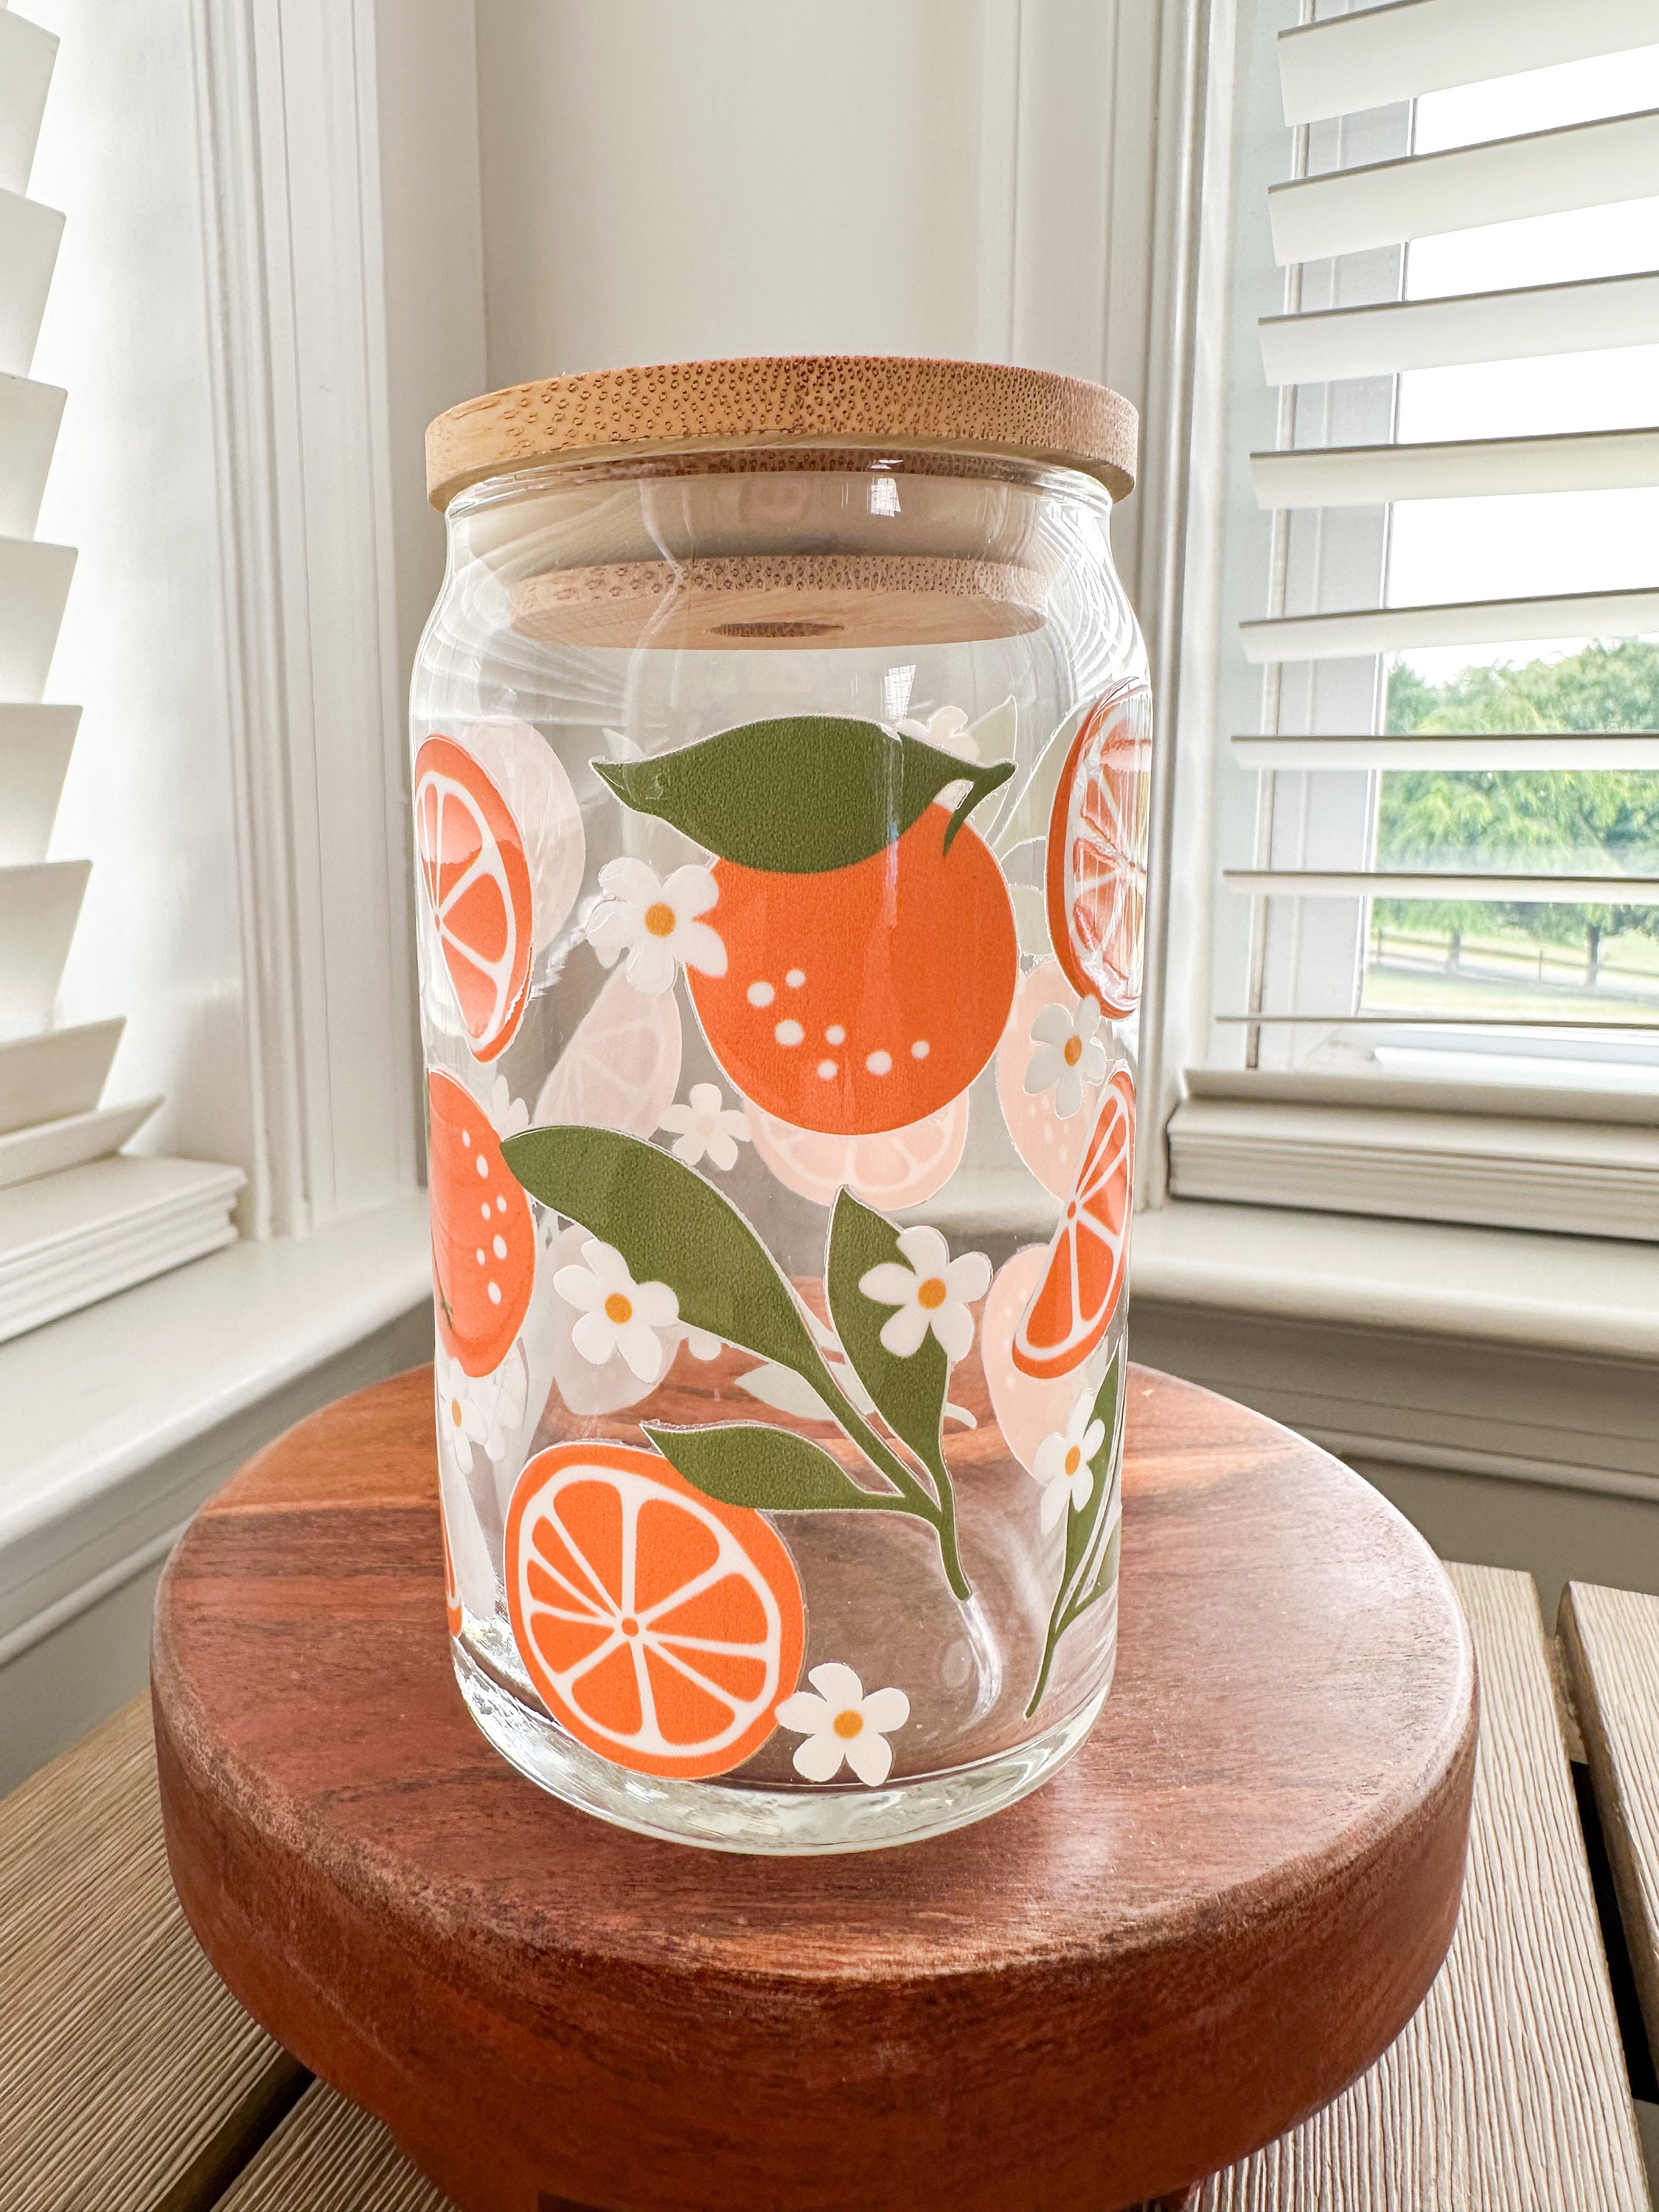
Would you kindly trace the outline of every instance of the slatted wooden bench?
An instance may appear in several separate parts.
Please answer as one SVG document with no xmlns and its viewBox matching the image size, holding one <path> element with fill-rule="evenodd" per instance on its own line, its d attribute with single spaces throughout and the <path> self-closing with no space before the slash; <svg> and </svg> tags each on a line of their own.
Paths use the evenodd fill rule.
<svg viewBox="0 0 1659 2212">
<path fill-rule="evenodd" d="M 1615 1917 L 1610 1969 L 1569 1757 L 1583 1755 L 1650 2033 L 1659 2034 L 1659 1600 L 1575 1586 L 1564 1601 L 1559 1668 L 1528 1577 L 1497 1570 L 1453 1567 L 1480 1663 L 1482 1720 L 1468 1882 L 1459 1932 L 1429 1998 L 1387 2055 L 1328 2109 L 1201 2190 L 1203 2212 L 1639 2212 L 1650 2205 L 1631 2084 L 1652 2079 L 1634 2008 L 1621 2029 L 1613 1985 L 1627 1971 Z M 443 2212 L 444 2201 L 403 2158 L 380 2124 L 314 2081 L 237 2008 L 200 1956 L 175 1905 L 162 1856 L 148 1711 L 136 1703 L 0 1804 L 0 2212 Z"/>
</svg>

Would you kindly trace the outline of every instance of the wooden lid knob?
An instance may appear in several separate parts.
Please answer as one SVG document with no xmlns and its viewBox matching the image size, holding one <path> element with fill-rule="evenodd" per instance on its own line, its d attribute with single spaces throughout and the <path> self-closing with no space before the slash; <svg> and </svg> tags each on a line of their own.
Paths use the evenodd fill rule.
<svg viewBox="0 0 1659 2212">
<path fill-rule="evenodd" d="M 425 434 L 428 497 L 441 510 L 461 489 L 498 473 L 560 459 L 721 449 L 848 445 L 886 451 L 940 451 L 1002 455 L 1073 468 L 1096 478 L 1117 501 L 1133 487 L 1138 430 L 1136 409 L 1119 394 L 1086 380 L 1004 364 L 901 357 L 796 356 L 658 364 L 575 374 L 520 385 L 470 400 L 437 417 Z"/>
</svg>

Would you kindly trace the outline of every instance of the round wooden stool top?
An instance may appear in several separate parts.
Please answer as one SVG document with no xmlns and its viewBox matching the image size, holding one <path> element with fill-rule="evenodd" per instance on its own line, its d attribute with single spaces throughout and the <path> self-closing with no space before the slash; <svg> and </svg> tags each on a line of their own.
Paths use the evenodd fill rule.
<svg viewBox="0 0 1659 2212">
<path fill-rule="evenodd" d="M 794 1860 L 725 1856 L 638 1838 L 567 1808 L 517 1775 L 477 1734 L 454 1686 L 445 1628 L 428 1370 L 348 1398 L 271 1445 L 204 1508 L 173 1555 L 157 1602 L 152 1672 L 162 1802 L 173 1876 L 191 1924 L 233 1991 L 307 2064 L 386 2119 L 413 2159 L 467 2212 L 1095 2212 L 1171 2191 L 1245 2154 L 1328 2100 L 1389 2045 L 1424 1996 L 1449 1941 L 1460 1893 L 1475 1747 L 1472 1650 L 1452 1590 L 1425 1546 L 1378 1493 L 1321 1451 L 1264 1419 L 1195 1388 L 1137 1369 L 1130 1395 L 1118 1676 L 1098 1725 L 1068 1768 L 1021 1804 L 951 1836 L 872 1855 Z"/>
</svg>

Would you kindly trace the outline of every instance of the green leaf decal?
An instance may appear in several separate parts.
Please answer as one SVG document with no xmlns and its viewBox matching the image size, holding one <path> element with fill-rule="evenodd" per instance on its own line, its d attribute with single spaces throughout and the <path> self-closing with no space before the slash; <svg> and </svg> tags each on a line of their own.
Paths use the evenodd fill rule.
<svg viewBox="0 0 1659 2212">
<path fill-rule="evenodd" d="M 900 1501 L 864 1491 L 822 1447 L 790 1431 L 757 1424 L 738 1424 L 687 1429 L 665 1427 L 647 1423 L 643 1429 L 654 1445 L 696 1489 L 723 1502 L 763 1510 L 806 1511 L 893 1507 Z"/>
<path fill-rule="evenodd" d="M 1091 1463 L 1096 1477 L 1089 1498 L 1081 1510 L 1068 1509 L 1062 1572 L 1050 1616 L 1040 1668 L 1026 1712 L 1034 1714 L 1045 1692 L 1058 1642 L 1082 1613 L 1107 1594 L 1116 1574 L 1119 1532 L 1115 1530 L 1097 1560 L 1098 1537 L 1118 1493 L 1121 1462 L 1120 1445 L 1124 1407 L 1121 1388 L 1124 1352 L 1121 1342 L 1101 1382 L 1090 1418 L 1103 1422 L 1105 1434 L 1100 1451 Z"/>
<path fill-rule="evenodd" d="M 904 1265 L 894 1227 L 843 1188 L 837 1196 L 831 1218 L 825 1284 L 831 1318 L 848 1359 L 891 1429 L 927 1468 L 944 1496 L 949 1490 L 940 1446 L 940 1426 L 949 1376 L 949 1362 L 942 1347 L 930 1333 L 915 1352 L 903 1358 L 889 1352 L 880 1343 L 880 1329 L 891 1317 L 893 1310 L 866 1297 L 858 1285 L 871 1268 L 888 1261 Z"/>
<path fill-rule="evenodd" d="M 628 807 L 664 819 L 722 859 L 761 871 L 815 873 L 850 866 L 883 850 L 914 823 L 945 787 L 965 781 L 970 787 L 953 813 L 944 840 L 946 851 L 970 811 L 1014 774 L 1013 763 L 971 763 L 915 738 L 891 736 L 878 724 L 842 716 L 798 716 L 746 723 L 677 750 L 638 762 L 593 761 L 594 770 Z"/>
<path fill-rule="evenodd" d="M 719 1192 L 668 1154 L 637 1138 L 600 1128 L 561 1125 L 526 1131 L 502 1142 L 503 1156 L 522 1187 L 544 1204 L 580 1223 L 622 1254 L 635 1282 L 666 1281 L 677 1291 L 682 1321 L 804 1374 L 821 1390 L 827 1377 L 801 1311 L 787 1282 L 750 1225 Z"/>
</svg>

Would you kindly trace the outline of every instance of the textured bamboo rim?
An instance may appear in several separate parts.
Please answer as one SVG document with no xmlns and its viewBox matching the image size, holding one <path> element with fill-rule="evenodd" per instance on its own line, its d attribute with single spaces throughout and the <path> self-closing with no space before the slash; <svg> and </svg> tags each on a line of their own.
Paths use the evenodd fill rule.
<svg viewBox="0 0 1659 2212">
<path fill-rule="evenodd" d="M 1093 477 L 1119 501 L 1133 489 L 1138 432 L 1137 410 L 1118 393 L 1083 380 L 1002 364 L 902 357 L 793 356 L 658 364 L 577 374 L 515 386 L 467 401 L 436 418 L 425 434 L 428 498 L 442 510 L 459 490 L 486 477 L 545 462 L 644 453 L 830 444 L 996 454 L 1068 467 Z"/>
</svg>

